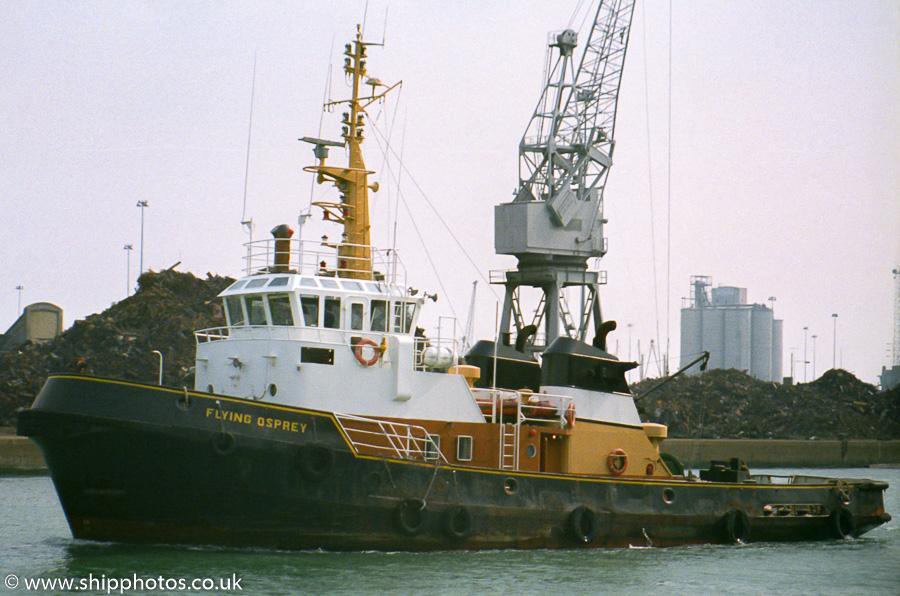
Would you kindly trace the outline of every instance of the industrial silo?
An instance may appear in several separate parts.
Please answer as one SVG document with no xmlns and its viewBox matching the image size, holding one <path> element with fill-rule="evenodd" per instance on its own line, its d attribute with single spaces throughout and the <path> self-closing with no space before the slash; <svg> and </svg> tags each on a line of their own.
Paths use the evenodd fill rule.
<svg viewBox="0 0 900 596">
<path fill-rule="evenodd" d="M 750 374 L 757 379 L 768 381 L 779 380 L 773 377 L 772 369 L 773 357 L 773 335 L 774 331 L 772 310 L 762 305 L 754 305 L 750 311 L 751 317 L 750 368 Z"/>
</svg>

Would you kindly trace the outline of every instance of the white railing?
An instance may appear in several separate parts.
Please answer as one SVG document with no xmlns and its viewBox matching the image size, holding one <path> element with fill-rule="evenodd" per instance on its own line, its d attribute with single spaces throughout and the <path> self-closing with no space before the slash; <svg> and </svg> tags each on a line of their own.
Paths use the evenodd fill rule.
<svg viewBox="0 0 900 596">
<path fill-rule="evenodd" d="M 414 368 L 421 371 L 428 370 L 445 370 L 459 363 L 459 340 L 452 338 L 435 338 L 415 337 L 415 357 Z"/>
<path fill-rule="evenodd" d="M 511 422 L 517 425 L 524 423 L 545 423 L 550 422 L 558 424 L 561 429 L 574 422 L 574 409 L 571 396 L 567 396 L 523 391 L 477 388 L 471 390 L 487 422 Z"/>
<path fill-rule="evenodd" d="M 194 331 L 195 339 L 197 344 L 206 343 L 226 339 L 229 337 L 229 327 L 220 327 L 216 328 L 211 328 Z"/>
<path fill-rule="evenodd" d="M 437 460 L 446 463 L 447 461 L 439 446 L 428 432 L 423 427 L 345 414 L 335 413 L 335 418 L 357 453 L 361 454 L 376 455 L 409 460 L 432 461 Z"/>
<path fill-rule="evenodd" d="M 312 275 L 351 277 L 355 274 L 366 274 L 372 270 L 376 279 L 406 287 L 406 270 L 396 250 L 381 250 L 372 246 L 349 244 L 333 244 L 326 241 L 302 241 L 298 239 L 278 239 L 270 238 L 245 243 L 245 261 L 244 274 L 249 275 L 260 273 L 295 272 Z M 368 257 L 337 254 L 340 248 L 359 254 L 368 254 Z M 276 264 L 276 251 L 280 262 Z M 287 243 L 286 251 L 281 243 Z"/>
</svg>

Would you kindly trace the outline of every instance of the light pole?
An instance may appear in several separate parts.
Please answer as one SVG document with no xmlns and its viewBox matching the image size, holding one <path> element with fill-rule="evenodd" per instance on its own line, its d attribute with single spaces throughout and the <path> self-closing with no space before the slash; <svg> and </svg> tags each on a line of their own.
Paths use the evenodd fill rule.
<svg viewBox="0 0 900 596">
<path fill-rule="evenodd" d="M 794 357 L 794 351 L 798 348 L 791 348 L 791 378 L 794 383 L 794 365 L 799 362 L 803 362 L 805 367 L 806 361 L 802 361 Z"/>
<path fill-rule="evenodd" d="M 141 230 L 140 253 L 140 266 L 139 277 L 143 272 L 144 234 L 144 210 L 149 206 L 147 200 L 141 200 L 137 202 L 136 206 L 141 209 Z"/>
<path fill-rule="evenodd" d="M 816 343 L 817 335 L 813 334 L 812 337 L 813 354 L 812 365 L 813 379 L 816 380 Z"/>
<path fill-rule="evenodd" d="M 18 296 L 18 303 L 17 316 L 20 316 L 22 313 L 21 301 L 22 297 L 22 291 L 24 290 L 24 286 L 22 285 L 18 285 L 14 288 L 17 290 Z"/>
<path fill-rule="evenodd" d="M 126 297 L 130 296 L 130 255 L 133 248 L 133 244 L 127 244 L 123 246 L 126 253 L 127 259 L 126 278 Z"/>
<path fill-rule="evenodd" d="M 833 312 L 832 316 L 834 324 L 833 331 L 833 364 L 832 368 L 836 370 L 836 326 L 838 314 Z"/>
<path fill-rule="evenodd" d="M 807 364 L 808 360 L 807 355 L 807 337 L 808 327 L 803 327 L 804 335 L 804 383 L 806 383 L 808 379 L 807 378 Z"/>
</svg>

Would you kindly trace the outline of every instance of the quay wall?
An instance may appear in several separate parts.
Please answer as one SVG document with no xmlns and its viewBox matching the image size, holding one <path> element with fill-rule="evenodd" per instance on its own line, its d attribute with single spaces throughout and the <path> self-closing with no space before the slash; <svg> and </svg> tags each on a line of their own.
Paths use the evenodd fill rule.
<svg viewBox="0 0 900 596">
<path fill-rule="evenodd" d="M 739 457 L 751 467 L 865 467 L 875 465 L 900 465 L 900 440 L 890 441 L 858 440 L 770 440 L 748 439 L 667 439 L 661 446 L 661 451 L 672 454 L 686 464 L 693 462 L 693 468 L 707 467 L 710 460 L 727 460 L 733 457 Z M 46 473 L 46 466 L 39 448 L 27 438 L 15 436 L 0 436 L 0 475 L 31 474 Z"/>
<path fill-rule="evenodd" d="M 763 439 L 666 439 L 659 449 L 675 456 L 686 465 L 693 460 L 693 468 L 707 467 L 710 460 L 727 460 L 734 457 L 741 458 L 749 467 L 865 467 L 873 465 L 900 465 L 900 440 L 888 441 L 864 440 L 786 440 Z"/>
<path fill-rule="evenodd" d="M 37 445 L 26 437 L 12 436 L 0 436 L 0 475 L 35 474 L 46 473 L 46 466 L 41 452 Z"/>
</svg>

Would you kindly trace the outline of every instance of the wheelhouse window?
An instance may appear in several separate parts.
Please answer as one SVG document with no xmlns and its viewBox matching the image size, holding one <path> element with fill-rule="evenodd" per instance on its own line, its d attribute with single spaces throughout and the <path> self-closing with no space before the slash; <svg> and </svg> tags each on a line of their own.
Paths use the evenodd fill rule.
<svg viewBox="0 0 900 596">
<path fill-rule="evenodd" d="M 319 297 L 310 295 L 301 295 L 300 299 L 301 307 L 304 323 L 307 327 L 318 327 L 319 321 Z"/>
<path fill-rule="evenodd" d="M 353 330 L 363 330 L 364 312 L 364 304 L 355 302 L 351 303 L 350 314 L 350 328 Z"/>
<path fill-rule="evenodd" d="M 326 297 L 324 301 L 324 327 L 336 329 L 340 327 L 341 303 L 341 299 L 336 297 Z"/>
<path fill-rule="evenodd" d="M 269 309 L 271 316 L 273 325 L 286 326 L 293 326 L 293 316 L 290 301 L 290 296 L 287 294 L 270 294 L 268 297 Z"/>
<path fill-rule="evenodd" d="M 370 304 L 371 312 L 371 323 L 370 327 L 372 331 L 387 331 L 387 302 L 383 300 L 372 300 Z"/>
<path fill-rule="evenodd" d="M 472 450 L 473 440 L 472 436 L 461 435 L 457 437 L 457 461 L 472 461 Z"/>
<path fill-rule="evenodd" d="M 267 324 L 263 295 L 249 295 L 244 297 L 245 303 L 250 325 L 259 325 L 263 326 Z"/>
<path fill-rule="evenodd" d="M 230 296 L 225 298 L 225 304 L 228 316 L 230 326 L 237 326 L 244 325 L 245 321 L 241 298 L 238 296 Z"/>
<path fill-rule="evenodd" d="M 394 302 L 393 325 L 393 331 L 403 333 L 409 333 L 413 322 L 416 310 L 416 302 Z"/>
</svg>

